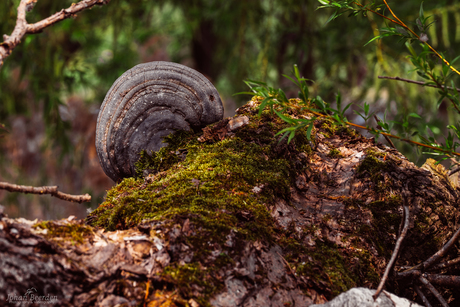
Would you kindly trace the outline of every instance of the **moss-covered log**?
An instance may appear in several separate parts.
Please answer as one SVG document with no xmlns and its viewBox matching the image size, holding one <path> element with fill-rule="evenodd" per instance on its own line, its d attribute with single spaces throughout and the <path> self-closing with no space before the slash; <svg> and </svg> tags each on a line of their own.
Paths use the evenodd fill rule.
<svg viewBox="0 0 460 307">
<path fill-rule="evenodd" d="M 353 287 L 359 286 L 376 288 L 394 247 L 399 232 L 404 198 L 411 203 L 412 223 L 396 266 L 416 265 L 437 251 L 460 225 L 459 185 L 431 163 L 420 169 L 395 150 L 375 142 L 346 127 L 339 127 L 325 119 L 316 119 L 310 142 L 304 132 L 297 134 L 290 143 L 276 135 L 286 124 L 267 109 L 258 117 L 259 99 L 254 99 L 238 110 L 235 118 L 221 121 L 196 133 L 179 132 L 167 138 L 168 146 L 155 153 L 142 153 L 138 166 L 138 177 L 125 179 L 108 191 L 105 201 L 83 221 L 65 220 L 34 223 L 2 218 L 0 236 L 0 301 L 5 301 L 9 294 L 22 295 L 32 286 L 39 294 L 56 296 L 61 305 L 82 306 L 149 303 L 149 306 L 303 306 L 324 302 Z M 386 289 L 416 300 L 409 282 L 390 279 Z M 302 117 L 311 115 L 290 110 L 289 116 Z M 460 301 L 460 293 L 452 291 L 451 298 Z M 458 251 L 454 249 L 448 257 L 454 257 Z"/>
</svg>

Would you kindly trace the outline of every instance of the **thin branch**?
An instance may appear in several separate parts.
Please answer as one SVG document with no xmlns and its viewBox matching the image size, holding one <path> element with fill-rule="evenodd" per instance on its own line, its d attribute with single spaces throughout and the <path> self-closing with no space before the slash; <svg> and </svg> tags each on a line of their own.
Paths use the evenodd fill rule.
<svg viewBox="0 0 460 307">
<path fill-rule="evenodd" d="M 396 16 L 386 1 L 387 0 L 384 0 L 384 2 L 391 14 L 395 19 L 392 19 L 381 14 L 373 10 L 366 7 L 365 9 L 386 19 L 392 22 L 401 26 L 410 32 L 418 39 L 420 40 L 420 36 L 416 33 L 409 27 Z M 459 75 L 460 75 L 460 72 L 453 67 L 444 57 L 440 54 L 429 44 L 425 41 L 423 43 L 435 54 L 453 71 Z M 353 2 L 360 7 L 364 7 L 363 5 L 355 1 Z"/>
<path fill-rule="evenodd" d="M 81 203 L 83 202 L 87 202 L 91 201 L 91 197 L 89 194 L 81 195 L 74 195 L 63 193 L 59 191 L 57 186 L 49 186 L 37 187 L 27 186 L 12 184 L 4 182 L 0 182 L 0 188 L 12 192 L 16 192 L 36 194 L 49 194 L 55 197 L 68 201 Z"/>
<path fill-rule="evenodd" d="M 416 269 L 416 267 L 411 267 L 405 271 L 396 273 L 396 277 L 399 279 L 405 279 L 410 278 L 415 279 L 422 275 L 421 274 L 420 270 Z"/>
<path fill-rule="evenodd" d="M 446 155 L 450 157 L 450 155 L 460 156 L 460 153 L 443 149 L 441 148 L 425 144 L 419 142 L 404 138 L 371 128 L 360 125 L 345 121 L 344 123 L 347 125 L 362 129 L 364 129 L 370 131 L 375 131 L 382 135 L 390 137 L 402 141 L 422 147 L 428 148 L 436 151 L 445 153 Z M 326 115 L 307 108 L 308 112 L 309 112 L 317 116 L 330 118 L 334 120 L 335 119 L 330 116 Z M 291 103 L 287 103 L 285 104 L 293 108 L 301 109 L 301 108 L 305 109 L 305 107 L 301 107 L 297 105 Z"/>
<path fill-rule="evenodd" d="M 438 262 L 450 249 L 459 239 L 460 237 L 460 227 L 456 232 L 446 244 L 437 252 L 427 260 L 421 264 L 423 270 L 427 270 L 428 269 Z"/>
<path fill-rule="evenodd" d="M 443 307 L 449 307 L 447 303 L 441 295 L 435 288 L 427 279 L 422 276 L 420 276 L 419 279 L 420 282 L 433 293 L 434 296 L 436 297 Z"/>
<path fill-rule="evenodd" d="M 425 306 L 426 307 L 432 307 L 428 300 L 421 290 L 416 284 L 414 287 L 415 290 L 422 300 L 422 301 Z"/>
<path fill-rule="evenodd" d="M 437 270 L 442 269 L 458 264 L 460 264 L 460 257 L 454 259 L 441 263 L 440 263 L 436 265 L 429 269 L 432 270 Z"/>
<path fill-rule="evenodd" d="M 383 18 L 388 20 L 392 22 L 400 25 L 403 26 L 403 24 L 398 22 L 399 21 L 390 18 L 367 7 L 365 7 L 361 4 L 357 2 L 352 2 L 355 4 L 373 13 L 382 17 Z"/>
<path fill-rule="evenodd" d="M 460 171 L 460 167 L 458 167 L 452 170 L 448 173 L 448 176 L 451 176 Z"/>
<path fill-rule="evenodd" d="M 111 0 L 83 0 L 77 3 L 72 4 L 69 8 L 60 11 L 45 19 L 33 24 L 28 24 L 26 18 L 26 12 L 31 11 L 33 7 L 38 0 L 21 0 L 17 10 L 18 12 L 17 20 L 15 28 L 10 36 L 4 35 L 4 42 L 0 43 L 0 69 L 3 64 L 3 60 L 11 54 L 12 50 L 18 46 L 22 39 L 27 34 L 33 34 L 41 32 L 44 29 L 58 22 L 73 16 L 77 13 L 90 8 L 96 5 L 102 5 L 106 4 Z"/>
<path fill-rule="evenodd" d="M 407 199 L 405 199 L 404 212 L 404 226 L 402 231 L 396 243 L 395 248 L 393 252 L 390 260 L 386 267 L 384 274 L 376 291 L 373 296 L 374 300 L 375 301 L 379 295 L 383 288 L 388 278 L 389 273 L 393 266 L 398 256 L 401 245 L 403 240 L 407 233 L 409 227 L 410 221 L 410 215 L 409 208 L 407 205 Z"/>
<path fill-rule="evenodd" d="M 401 25 L 407 30 L 413 34 L 416 38 L 420 40 L 420 36 L 417 34 L 409 27 L 400 20 L 393 12 L 391 8 L 388 4 L 386 0 L 383 0 L 386 6 L 392 15 L 398 22 Z M 423 43 L 434 53 L 453 71 L 459 75 L 460 75 L 460 72 L 453 67 L 444 57 L 440 54 L 429 44 L 425 41 Z"/>
<path fill-rule="evenodd" d="M 414 84 L 430 87 L 437 88 L 442 88 L 450 90 L 455 90 L 460 91 L 460 88 L 455 88 L 447 86 L 443 86 L 439 87 L 438 85 L 428 83 L 428 82 L 417 81 L 409 79 L 399 77 L 379 76 L 377 77 L 380 79 L 387 79 L 392 80 L 401 81 Z"/>
<path fill-rule="evenodd" d="M 433 274 L 424 274 L 427 280 L 428 280 L 432 283 L 443 286 L 456 288 L 460 288 L 460 276 L 447 275 Z"/>
</svg>

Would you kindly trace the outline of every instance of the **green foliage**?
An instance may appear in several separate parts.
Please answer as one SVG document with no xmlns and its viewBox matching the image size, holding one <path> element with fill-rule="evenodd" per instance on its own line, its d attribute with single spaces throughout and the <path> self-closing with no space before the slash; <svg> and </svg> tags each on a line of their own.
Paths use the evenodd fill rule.
<svg viewBox="0 0 460 307">
<path fill-rule="evenodd" d="M 388 120 L 385 111 L 384 120 L 379 119 L 374 112 L 370 112 L 370 105 L 364 102 L 363 113 L 357 110 L 353 111 L 366 122 L 374 116 L 378 124 L 378 130 L 368 125 L 366 127 L 350 123 L 344 113 L 350 108 L 351 102 L 342 110 L 342 101 L 340 93 L 336 95 L 336 104 L 337 108 L 333 108 L 326 103 L 318 96 L 311 99 L 307 97 L 309 92 L 306 79 L 300 76 L 297 66 L 294 66 L 294 78 L 285 76 L 290 80 L 300 89 L 299 95 L 300 99 L 300 105 L 292 105 L 283 90 L 269 87 L 265 83 L 251 80 L 247 82 L 253 93 L 264 98 L 259 110 L 259 115 L 267 106 L 283 120 L 291 125 L 278 133 L 283 133 L 283 138 L 288 136 L 288 143 L 295 135 L 296 131 L 307 127 L 307 138 L 310 139 L 312 123 L 315 118 L 293 118 L 282 113 L 291 108 L 306 108 L 316 115 L 330 117 L 337 126 L 352 125 L 356 127 L 366 129 L 377 137 L 381 134 L 403 140 L 404 141 L 430 149 L 423 153 L 440 156 L 444 159 L 460 156 L 456 151 L 460 146 L 460 135 L 456 125 L 447 124 L 448 134 L 443 144 L 430 136 L 424 136 L 422 129 L 415 129 L 409 118 L 414 118 L 423 122 L 423 117 L 414 112 L 405 113 L 400 116 L 401 120 Z M 439 53 L 427 43 L 426 32 L 432 24 L 427 22 L 431 17 L 425 17 L 423 3 L 420 7 L 419 16 L 414 23 L 422 33 L 420 37 L 391 11 L 392 17 L 387 17 L 378 12 L 382 6 L 372 3 L 364 6 L 354 1 L 318 1 L 324 5 L 319 8 L 335 8 L 334 14 L 329 18 L 328 22 L 348 11 L 352 12 L 349 16 L 355 16 L 361 13 L 365 15 L 370 12 L 378 15 L 384 18 L 389 22 L 397 24 L 394 28 L 386 27 L 381 30 L 381 34 L 374 37 L 368 43 L 389 36 L 398 36 L 406 41 L 406 46 L 411 53 L 408 57 L 411 61 L 417 74 L 429 82 L 417 82 L 421 85 L 436 87 L 440 96 L 438 100 L 437 107 L 446 99 L 450 101 L 454 109 L 460 114 L 459 91 L 456 87 L 452 78 L 456 74 L 460 74 L 452 65 L 460 56 L 456 58 L 450 63 Z M 421 50 L 418 54 L 410 43 L 416 40 L 420 42 Z M 390 133 L 396 124 L 402 136 L 395 136 Z M 433 62 L 433 55 L 441 60 L 440 65 Z M 407 138 L 417 136 L 422 143 Z M 422 124 L 426 130 L 429 126 L 429 122 Z M 385 6 L 390 10 L 389 5 L 383 4 Z M 451 87 L 446 86 L 450 82 Z"/>
<path fill-rule="evenodd" d="M 404 40 L 407 48 L 410 52 L 409 58 L 414 66 L 413 70 L 422 78 L 429 81 L 420 84 L 424 86 L 432 86 L 438 88 L 439 98 L 437 104 L 438 109 L 443 101 L 448 100 L 452 103 L 453 108 L 460 114 L 460 108 L 459 91 L 456 89 L 453 77 L 460 74 L 452 65 L 460 56 L 457 56 L 454 60 L 449 63 L 443 54 L 436 51 L 432 46 L 427 43 L 428 39 L 426 32 L 434 22 L 429 23 L 430 16 L 426 17 L 423 8 L 423 2 L 420 6 L 419 15 L 415 22 L 421 34 L 417 34 L 394 14 L 386 3 L 384 4 L 376 5 L 375 1 L 365 6 L 361 5 L 354 1 L 318 1 L 324 5 L 320 8 L 335 8 L 334 16 L 330 20 L 334 19 L 347 11 L 351 11 L 353 16 L 362 13 L 371 12 L 385 18 L 387 22 L 390 22 L 397 25 L 394 27 L 388 26 L 381 29 L 381 34 L 374 37 L 368 43 L 389 36 L 399 36 Z M 412 112 L 403 116 L 403 122 L 393 121 L 379 123 L 383 132 L 390 133 L 393 124 L 397 124 L 401 127 L 404 134 L 419 135 L 420 140 L 425 144 L 430 145 L 432 150 L 424 153 L 435 155 L 442 155 L 444 160 L 452 156 L 452 155 L 460 145 L 458 141 L 460 136 L 454 124 L 447 125 L 448 133 L 444 144 L 437 141 L 432 137 L 423 135 L 421 129 L 411 132 L 409 128 L 409 117 L 423 119 L 419 114 Z M 378 12 L 382 6 L 386 7 L 390 12 L 393 17 L 386 17 Z M 417 41 L 421 42 L 421 51 L 417 52 L 411 44 Z M 365 116 L 358 113 L 365 121 L 369 118 L 368 114 L 369 108 L 365 104 Z M 436 57 L 441 60 L 441 66 L 435 62 Z M 380 131 L 372 129 L 372 132 L 377 133 Z M 425 123 L 425 127 L 428 127 L 428 123 Z"/>
</svg>

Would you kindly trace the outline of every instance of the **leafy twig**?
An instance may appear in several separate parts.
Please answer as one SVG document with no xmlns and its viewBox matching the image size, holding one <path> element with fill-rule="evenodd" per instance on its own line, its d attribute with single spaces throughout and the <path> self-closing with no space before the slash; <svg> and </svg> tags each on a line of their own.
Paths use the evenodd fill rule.
<svg viewBox="0 0 460 307">
<path fill-rule="evenodd" d="M 439 86 L 434 84 L 431 84 L 427 82 L 415 81 L 416 80 L 407 79 L 399 77 L 380 76 L 379 76 L 377 77 L 380 79 L 386 79 L 400 81 L 406 82 L 429 87 L 438 88 L 439 88 Z M 441 86 L 441 88 L 451 90 L 455 90 L 460 91 L 460 88 L 455 88 L 447 86 Z"/>
<path fill-rule="evenodd" d="M 40 32 L 44 29 L 58 22 L 73 16 L 77 13 L 90 8 L 96 5 L 102 5 L 106 4 L 111 0 L 83 0 L 77 3 L 73 3 L 69 8 L 60 11 L 45 19 L 33 24 L 28 24 L 26 18 L 26 12 L 31 11 L 33 7 L 38 0 L 21 0 L 17 10 L 18 12 L 17 20 L 15 28 L 10 36 L 5 35 L 3 36 L 4 40 L 0 45 L 0 68 L 3 64 L 3 60 L 10 55 L 13 49 L 17 47 L 21 41 L 22 38 L 27 34 L 35 34 Z"/>
<path fill-rule="evenodd" d="M 50 186 L 36 187 L 20 185 L 13 184 L 4 182 L 0 182 L 0 188 L 12 192 L 16 192 L 36 194 L 49 194 L 58 198 L 68 201 L 81 203 L 83 202 L 87 202 L 91 201 L 91 197 L 89 194 L 81 195 L 74 195 L 63 193 L 59 191 L 57 186 Z"/>
<path fill-rule="evenodd" d="M 459 156 L 460 158 L 460 153 L 448 150 L 447 150 L 437 147 L 425 144 L 415 141 L 398 136 L 381 131 L 376 131 L 375 129 L 356 124 L 346 121 L 344 121 L 343 124 L 352 126 L 358 128 L 367 130 L 373 132 L 377 132 L 382 135 L 390 137 L 396 139 L 422 147 L 428 148 L 436 151 L 445 153 L 448 155 L 452 155 Z M 320 117 L 325 117 L 333 119 L 335 119 L 329 115 L 325 115 L 315 111 L 307 108 L 310 113 Z M 289 103 L 290 104 L 286 104 L 290 107 L 297 108 L 302 108 L 293 104 Z M 307 109 L 305 107 L 301 107 L 305 109 Z"/>
<path fill-rule="evenodd" d="M 424 43 L 433 53 L 437 56 L 453 71 L 459 75 L 460 75 L 460 72 L 453 67 L 451 65 L 444 57 L 440 54 L 429 44 L 425 41 L 421 40 L 419 35 L 416 33 L 409 27 L 396 16 L 389 5 L 386 0 L 383 0 L 386 6 L 392 15 L 395 19 L 396 20 L 389 20 L 401 26 L 407 30 L 418 39 Z M 374 13 L 377 13 L 372 10 L 368 9 L 370 11 Z"/>
<path fill-rule="evenodd" d="M 377 123 L 377 128 L 381 130 L 383 130 L 383 129 L 380 125 L 381 120 L 377 117 L 378 116 L 374 114 L 374 118 Z M 392 148 L 396 149 L 395 145 L 393 143 L 389 137 L 385 135 L 384 136 L 384 137 L 391 146 Z"/>
</svg>

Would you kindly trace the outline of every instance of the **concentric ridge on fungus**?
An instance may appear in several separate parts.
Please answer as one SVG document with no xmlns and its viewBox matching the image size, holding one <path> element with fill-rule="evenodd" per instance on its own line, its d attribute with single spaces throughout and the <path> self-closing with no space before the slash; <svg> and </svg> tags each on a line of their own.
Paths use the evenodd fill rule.
<svg viewBox="0 0 460 307">
<path fill-rule="evenodd" d="M 116 182 L 126 177 L 134 176 L 135 172 L 134 165 L 139 158 L 140 150 L 157 151 L 166 145 L 161 139 L 177 130 L 195 130 L 223 119 L 223 106 L 218 92 L 209 80 L 200 73 L 181 64 L 157 61 L 138 65 L 127 71 L 116 80 L 108 92 L 102 104 L 97 122 L 96 135 L 96 149 L 101 164 L 106 174 Z"/>
</svg>

